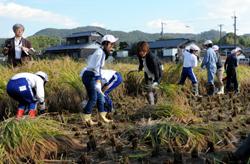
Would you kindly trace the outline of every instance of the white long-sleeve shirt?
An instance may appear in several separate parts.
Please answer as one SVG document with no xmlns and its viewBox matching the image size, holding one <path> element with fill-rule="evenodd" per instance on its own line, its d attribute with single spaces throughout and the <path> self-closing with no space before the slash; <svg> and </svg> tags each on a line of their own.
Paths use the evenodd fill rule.
<svg viewBox="0 0 250 164">
<path fill-rule="evenodd" d="M 104 84 L 110 81 L 113 76 L 114 74 L 115 76 L 116 71 L 112 70 L 103 70 L 101 71 L 102 83 Z"/>
<path fill-rule="evenodd" d="M 34 74 L 30 73 L 23 72 L 25 73 L 19 73 L 15 75 L 11 78 L 11 80 L 15 80 L 21 78 L 26 78 L 26 81 L 27 79 L 29 85 L 30 85 L 32 89 L 35 89 L 36 93 L 35 98 L 41 103 L 43 103 L 45 98 L 44 85 L 44 80 L 40 77 Z"/>
<path fill-rule="evenodd" d="M 15 59 L 21 59 L 22 49 L 21 50 L 22 42 L 22 38 L 17 38 L 19 39 L 15 38 L 14 40 L 15 48 Z"/>
<path fill-rule="evenodd" d="M 188 68 L 188 67 L 192 67 L 192 68 L 197 66 L 198 65 L 197 56 L 194 56 L 196 55 L 189 53 L 191 52 L 185 51 L 184 50 L 183 56 L 184 60 L 183 63 L 183 67 Z"/>
<path fill-rule="evenodd" d="M 104 66 L 105 62 L 105 57 L 106 55 L 102 48 L 98 48 L 89 58 L 88 62 L 87 60 L 87 65 L 86 69 L 89 71 L 91 71 L 95 73 L 95 76 L 101 76 L 101 70 Z"/>
</svg>

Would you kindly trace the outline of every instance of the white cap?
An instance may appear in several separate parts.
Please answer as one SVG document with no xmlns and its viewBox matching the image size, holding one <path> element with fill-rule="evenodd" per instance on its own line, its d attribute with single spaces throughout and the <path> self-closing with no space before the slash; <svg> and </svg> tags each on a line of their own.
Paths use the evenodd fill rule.
<svg viewBox="0 0 250 164">
<path fill-rule="evenodd" d="M 191 44 L 190 46 L 190 50 L 200 51 L 200 48 L 195 44 Z"/>
<path fill-rule="evenodd" d="M 234 54 L 238 52 L 238 51 L 242 51 L 243 50 L 239 47 L 237 47 L 231 51 L 231 54 Z"/>
<path fill-rule="evenodd" d="M 214 43 L 210 40 L 206 40 L 204 43 L 204 45 L 212 44 Z"/>
<path fill-rule="evenodd" d="M 101 39 L 101 43 L 105 41 L 108 41 L 112 43 L 114 43 L 120 38 L 116 38 L 112 35 L 106 34 L 108 35 L 103 36 L 102 41 Z"/>
<path fill-rule="evenodd" d="M 48 76 L 45 72 L 41 71 L 39 71 L 35 73 L 37 75 L 43 78 L 45 82 L 46 82 L 50 81 L 48 80 Z"/>
<path fill-rule="evenodd" d="M 185 50 L 189 51 L 190 49 L 190 45 L 189 45 L 185 47 Z"/>
<path fill-rule="evenodd" d="M 218 51 L 219 50 L 219 46 L 217 45 L 213 45 L 212 48 L 214 51 Z"/>
</svg>

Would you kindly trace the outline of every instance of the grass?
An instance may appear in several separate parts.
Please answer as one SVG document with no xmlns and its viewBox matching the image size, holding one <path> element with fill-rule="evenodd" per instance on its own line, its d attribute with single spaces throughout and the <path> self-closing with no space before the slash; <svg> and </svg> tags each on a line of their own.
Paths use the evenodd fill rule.
<svg viewBox="0 0 250 164">
<path fill-rule="evenodd" d="M 187 101 L 186 90 L 191 90 L 190 81 L 184 86 L 176 85 L 180 77 L 182 65 L 165 64 L 164 76 L 159 90 L 163 93 L 161 97 L 163 100 L 160 105 L 155 107 L 154 113 L 160 118 L 164 118 L 159 123 L 149 126 L 133 127 L 136 128 L 141 128 L 137 131 L 143 130 L 142 139 L 146 142 L 150 141 L 153 146 L 161 145 L 169 148 L 173 150 L 190 151 L 197 146 L 200 150 L 206 146 L 207 142 L 207 138 L 211 138 L 211 142 L 216 143 L 224 138 L 218 134 L 216 126 L 206 126 L 195 123 L 195 125 L 191 125 L 179 122 L 173 119 L 168 118 L 186 119 L 192 118 L 196 119 Z M 49 111 L 61 111 L 65 110 L 73 112 L 80 112 L 79 104 L 82 100 L 87 98 L 85 90 L 79 76 L 81 69 L 85 66 L 85 62 L 78 62 L 66 57 L 54 60 L 45 60 L 33 61 L 27 65 L 14 69 L 10 69 L 0 65 L 0 72 L 2 72 L 0 79 L 0 109 L 5 111 L 7 110 L 15 114 L 16 105 L 8 96 L 5 91 L 6 85 L 10 77 L 19 72 L 34 72 L 41 70 L 49 74 L 49 81 L 46 85 L 46 95 Z M 47 147 L 53 150 L 55 145 L 49 141 L 46 144 L 51 146 L 44 146 L 44 141 L 49 136 L 61 135 L 60 127 L 60 123 L 42 118 L 33 120 L 22 120 L 18 122 L 14 119 L 10 119 L 6 120 L 0 124 L 0 159 L 7 161 L 11 161 L 15 160 L 23 155 L 25 156 L 30 155 L 35 158 L 39 158 L 37 154 L 29 154 L 25 152 L 35 145 L 39 145 L 44 153 L 47 151 Z M 131 96 L 139 101 L 143 101 L 144 91 L 144 87 L 143 72 L 136 72 L 138 65 L 132 64 L 115 63 L 117 64 L 106 64 L 105 68 L 116 70 L 122 74 L 124 81 L 118 88 L 113 91 L 111 95 L 115 103 L 125 101 Z M 246 76 L 250 73 L 249 67 L 243 66 L 239 66 L 238 71 L 239 81 L 248 83 L 250 79 Z M 202 71 L 198 68 L 194 69 L 201 86 L 204 88 L 206 80 L 206 71 Z M 119 107 L 117 111 L 119 114 Z M 141 155 L 134 155 L 136 157 Z"/>
<path fill-rule="evenodd" d="M 0 156 L 1 161 L 6 162 L 14 163 L 22 159 L 32 159 L 34 160 L 39 159 L 43 159 L 48 153 L 57 149 L 57 145 L 50 140 L 57 136 L 64 135 L 61 127 L 59 122 L 41 117 L 38 118 L 30 120 L 31 119 L 25 119 L 17 120 L 13 118 L 8 119 L 0 123 Z"/>
<path fill-rule="evenodd" d="M 165 123 L 162 123 L 147 127 L 145 127 L 144 132 L 144 138 L 146 142 L 150 141 L 153 147 L 157 145 L 157 144 L 164 145 L 169 145 L 166 147 L 169 147 L 173 152 L 176 151 L 191 151 L 194 147 L 194 146 L 201 149 L 202 148 L 206 146 L 206 133 L 207 129 L 206 128 L 191 126 L 185 126 L 181 124 L 176 124 L 168 122 L 163 122 Z"/>
</svg>

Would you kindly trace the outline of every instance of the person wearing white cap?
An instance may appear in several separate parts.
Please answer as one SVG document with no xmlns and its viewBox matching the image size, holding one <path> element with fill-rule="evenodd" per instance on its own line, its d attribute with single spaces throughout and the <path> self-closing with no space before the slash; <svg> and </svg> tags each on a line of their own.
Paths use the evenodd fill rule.
<svg viewBox="0 0 250 164">
<path fill-rule="evenodd" d="M 112 70 L 104 69 L 106 70 L 102 70 L 102 80 L 101 80 L 103 85 L 102 88 L 103 91 L 105 96 L 105 103 L 104 105 L 105 111 L 110 112 L 114 111 L 113 110 L 113 104 L 112 100 L 109 95 L 111 92 L 112 91 L 119 86 L 122 82 L 123 81 L 122 76 L 119 72 Z"/>
<path fill-rule="evenodd" d="M 31 60 L 31 56 L 27 53 L 30 51 L 31 48 L 33 51 L 31 43 L 26 39 L 24 37 L 23 39 L 24 27 L 22 24 L 17 24 L 13 25 L 13 31 L 15 35 L 14 37 L 6 40 L 4 46 L 3 51 L 2 51 L 5 56 L 8 56 L 8 64 L 11 66 L 15 67 L 19 65 L 22 65 L 23 63 L 28 61 Z"/>
<path fill-rule="evenodd" d="M 19 73 L 13 76 L 9 81 L 7 85 L 7 91 L 8 95 L 14 99 L 19 102 L 16 118 L 17 117 L 18 119 L 23 117 L 26 108 L 27 110 L 28 108 L 30 118 L 35 118 L 36 114 L 36 110 L 37 104 L 38 102 L 40 106 L 40 114 L 43 114 L 45 111 L 45 93 L 44 88 L 47 81 L 48 83 L 48 76 L 45 72 L 39 71 L 34 74 L 32 73 L 23 72 L 25 73 Z"/>
<path fill-rule="evenodd" d="M 217 60 L 218 62 L 217 56 L 214 50 L 212 49 L 213 43 L 211 40 L 207 40 L 204 42 L 204 46 L 206 50 L 201 66 L 202 69 L 206 68 L 207 70 L 208 83 L 207 84 L 207 91 L 208 95 L 213 95 L 215 90 L 214 85 L 214 78 L 216 71 L 217 67 L 216 66 Z"/>
<path fill-rule="evenodd" d="M 213 45 L 212 49 L 213 47 L 213 49 L 216 53 L 218 59 L 216 64 L 217 68 L 216 75 L 218 79 L 219 89 L 217 93 L 218 94 L 224 94 L 224 89 L 223 78 L 223 74 L 224 70 L 223 66 L 219 52 L 219 46 L 217 45 Z"/>
<path fill-rule="evenodd" d="M 185 84 L 185 81 L 187 77 L 191 80 L 193 87 L 193 91 L 195 96 L 199 96 L 198 83 L 198 81 L 193 71 L 193 67 L 197 67 L 198 63 L 197 56 L 196 56 L 200 49 L 197 45 L 193 44 L 192 44 L 188 46 L 187 46 L 183 54 L 183 67 L 181 75 L 181 78 L 178 84 L 183 85 Z"/>
<path fill-rule="evenodd" d="M 226 71 L 227 76 L 226 80 L 227 78 L 226 85 L 226 92 L 229 92 L 230 90 L 231 83 L 235 84 L 234 85 L 234 92 L 237 93 L 239 92 L 238 86 L 237 73 L 236 69 L 238 65 L 237 58 L 237 56 L 241 54 L 242 52 L 241 48 L 237 47 L 236 48 L 232 50 L 230 55 L 227 58 L 225 62 L 224 67 Z"/>
<path fill-rule="evenodd" d="M 104 95 L 102 90 L 101 81 L 101 73 L 103 66 L 104 68 L 105 61 L 111 52 L 113 48 L 114 44 L 118 39 L 119 38 L 116 38 L 112 35 L 104 35 L 101 41 L 101 47 L 99 48 L 90 56 L 88 61 L 87 62 L 87 66 L 83 69 L 85 70 L 83 74 L 82 75 L 82 81 L 87 91 L 88 96 L 89 98 L 87 104 L 84 108 L 84 113 L 83 117 L 85 122 L 89 125 L 91 125 L 96 124 L 96 123 L 92 121 L 91 117 L 92 109 L 95 105 L 97 103 L 98 110 L 101 118 L 103 122 L 108 123 L 113 121 L 106 118 L 107 113 L 104 108 Z"/>
</svg>

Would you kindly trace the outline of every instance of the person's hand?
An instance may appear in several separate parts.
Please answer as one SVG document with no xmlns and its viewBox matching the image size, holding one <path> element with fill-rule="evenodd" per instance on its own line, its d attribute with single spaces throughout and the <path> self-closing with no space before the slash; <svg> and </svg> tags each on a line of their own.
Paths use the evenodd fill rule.
<svg viewBox="0 0 250 164">
<path fill-rule="evenodd" d="M 45 110 L 46 109 L 46 105 L 45 102 L 41 102 L 43 103 L 39 103 L 39 106 L 40 110 Z"/>
<path fill-rule="evenodd" d="M 152 89 L 153 87 L 154 89 L 158 87 L 158 83 L 156 82 L 155 81 L 152 85 Z"/>
<path fill-rule="evenodd" d="M 23 51 L 28 55 L 29 55 L 28 50 L 29 52 L 29 48 L 23 46 L 21 47 L 22 51 Z"/>
<path fill-rule="evenodd" d="M 102 93 L 102 88 L 101 83 L 97 81 L 95 85 L 95 89 L 96 91 L 104 96 L 105 96 L 103 92 Z"/>
<path fill-rule="evenodd" d="M 3 53 L 6 54 L 9 52 L 9 48 L 8 47 L 4 47 L 3 49 Z"/>
</svg>

